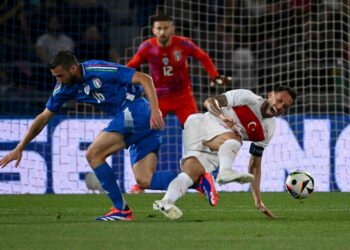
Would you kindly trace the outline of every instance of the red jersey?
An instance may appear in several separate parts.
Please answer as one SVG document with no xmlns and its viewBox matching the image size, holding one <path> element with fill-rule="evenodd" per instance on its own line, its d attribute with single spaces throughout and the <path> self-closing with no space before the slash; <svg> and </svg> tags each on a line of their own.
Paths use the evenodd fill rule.
<svg viewBox="0 0 350 250">
<path fill-rule="evenodd" d="M 163 48 L 158 45 L 156 37 L 151 38 L 143 42 L 134 56 L 127 64 L 128 67 L 136 68 L 140 66 L 143 62 L 147 61 L 150 66 L 150 73 L 153 79 L 155 85 L 158 98 L 165 98 L 186 95 L 192 95 L 190 80 L 188 69 L 188 57 L 190 56 L 199 60 L 204 68 L 210 76 L 212 78 L 219 75 L 210 57 L 201 49 L 190 40 L 188 38 L 177 36 L 172 36 L 170 46 Z"/>
</svg>

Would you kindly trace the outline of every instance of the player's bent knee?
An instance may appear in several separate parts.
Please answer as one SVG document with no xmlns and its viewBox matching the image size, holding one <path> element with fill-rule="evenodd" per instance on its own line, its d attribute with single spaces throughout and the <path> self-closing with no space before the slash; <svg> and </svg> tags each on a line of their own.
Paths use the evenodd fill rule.
<svg viewBox="0 0 350 250">
<path fill-rule="evenodd" d="M 87 160 L 91 167 L 96 167 L 96 166 L 101 164 L 105 161 L 105 157 L 100 154 L 95 148 L 91 147 L 89 147 L 86 152 L 85 156 Z"/>
<path fill-rule="evenodd" d="M 241 137 L 238 136 L 234 133 L 228 132 L 230 133 L 225 133 L 219 136 L 219 140 L 223 142 L 221 143 L 223 143 L 228 140 L 235 140 L 241 143 L 242 145 L 242 141 L 243 142 Z"/>
<path fill-rule="evenodd" d="M 89 163 L 92 161 L 93 161 L 93 160 L 96 155 L 96 150 L 90 147 L 89 147 L 86 152 L 85 155 L 86 158 Z"/>
<path fill-rule="evenodd" d="M 88 162 L 90 163 L 91 162 L 93 158 L 93 153 L 94 155 L 93 150 L 91 150 L 88 148 L 85 154 L 85 156 Z"/>
<path fill-rule="evenodd" d="M 135 176 L 136 181 L 139 187 L 143 188 L 141 189 L 146 189 L 150 187 L 151 179 L 151 178 L 143 176 Z"/>
<path fill-rule="evenodd" d="M 241 142 L 238 141 L 234 139 L 229 139 L 224 141 L 219 148 L 219 155 L 221 152 L 225 155 L 226 154 L 230 154 L 228 153 L 232 151 L 236 153 L 237 153 L 241 147 Z"/>
</svg>

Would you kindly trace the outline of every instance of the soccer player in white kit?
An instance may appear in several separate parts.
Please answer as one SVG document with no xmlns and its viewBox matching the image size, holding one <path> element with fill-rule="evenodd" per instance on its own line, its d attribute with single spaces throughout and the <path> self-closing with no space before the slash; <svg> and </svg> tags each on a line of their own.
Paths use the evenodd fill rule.
<svg viewBox="0 0 350 250">
<path fill-rule="evenodd" d="M 170 183 L 167 191 L 162 200 L 158 200 L 153 203 L 153 208 L 161 212 L 170 219 L 179 219 L 182 215 L 182 211 L 174 203 L 185 194 L 190 186 L 199 179 L 201 175 L 213 171 L 219 166 L 216 182 L 221 185 L 232 182 L 247 183 L 251 182 L 251 188 L 256 208 L 271 218 L 277 218 L 264 204 L 260 195 L 261 165 L 261 160 L 264 149 L 270 142 L 275 132 L 275 116 L 281 115 L 294 104 L 297 96 L 296 92 L 289 87 L 278 85 L 269 93 L 266 99 L 253 93 L 249 90 L 242 89 L 232 90 L 217 96 L 208 98 L 204 104 L 209 112 L 202 114 L 192 114 L 185 123 L 183 135 L 185 154 L 181 161 L 181 173 Z M 234 160 L 242 144 L 242 140 L 251 141 L 250 151 L 251 157 L 249 164 L 249 173 L 241 173 L 231 168 Z"/>
</svg>

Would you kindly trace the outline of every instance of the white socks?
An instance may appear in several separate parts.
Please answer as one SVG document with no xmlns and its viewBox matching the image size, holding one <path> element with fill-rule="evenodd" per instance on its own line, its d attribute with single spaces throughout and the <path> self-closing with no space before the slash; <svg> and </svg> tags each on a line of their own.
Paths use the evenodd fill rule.
<svg viewBox="0 0 350 250">
<path fill-rule="evenodd" d="M 162 200 L 167 200 L 174 203 L 186 193 L 189 187 L 193 185 L 194 182 L 192 180 L 186 173 L 182 172 L 174 180 L 173 179 L 169 185 L 166 193 Z M 241 143 L 238 141 L 233 139 L 229 139 L 224 142 L 219 148 L 218 152 L 220 168 L 219 171 L 226 170 L 232 170 L 232 165 L 237 153 L 241 147 Z"/>
<path fill-rule="evenodd" d="M 232 165 L 235 158 L 241 146 L 241 144 L 239 141 L 232 139 L 228 139 L 230 140 L 227 140 L 220 146 L 218 151 L 219 163 L 219 172 L 221 172 L 223 170 L 232 170 Z"/>
<path fill-rule="evenodd" d="M 172 181 L 171 182 L 169 185 L 166 193 L 162 200 L 168 200 L 174 203 L 186 193 L 189 187 L 193 185 L 194 182 L 192 180 L 186 173 L 182 172 Z"/>
</svg>

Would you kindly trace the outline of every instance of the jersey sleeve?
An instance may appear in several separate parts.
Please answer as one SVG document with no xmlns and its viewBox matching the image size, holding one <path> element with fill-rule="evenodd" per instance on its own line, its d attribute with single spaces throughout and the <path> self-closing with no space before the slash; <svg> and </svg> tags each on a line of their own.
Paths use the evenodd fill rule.
<svg viewBox="0 0 350 250">
<path fill-rule="evenodd" d="M 225 92 L 224 94 L 226 97 L 228 104 L 227 106 L 230 107 L 252 104 L 256 103 L 262 97 L 255 95 L 252 91 L 244 89 L 240 89 L 236 90 L 233 90 Z"/>
<path fill-rule="evenodd" d="M 127 85 L 132 84 L 132 79 L 136 71 L 132 68 L 119 65 L 115 77 L 116 79 L 119 83 Z"/>
<path fill-rule="evenodd" d="M 127 64 L 126 66 L 132 68 L 138 68 L 143 62 L 144 61 L 141 55 L 141 54 L 136 53 L 133 57 Z"/>
<path fill-rule="evenodd" d="M 46 108 L 53 112 L 58 112 L 64 103 L 73 98 L 74 96 L 73 91 L 70 91 L 68 87 L 60 83 L 57 83 L 53 91 L 52 95 L 49 99 L 46 104 Z"/>
<path fill-rule="evenodd" d="M 145 42 L 141 44 L 138 50 L 131 60 L 128 62 L 126 66 L 131 68 L 135 68 L 135 69 L 139 67 L 145 60 L 146 59 L 145 55 L 145 51 L 146 51 L 148 46 L 148 42 Z"/>
<path fill-rule="evenodd" d="M 213 62 L 207 53 L 204 51 L 190 40 L 188 39 L 186 40 L 185 40 L 181 43 L 184 45 L 188 48 L 189 54 L 191 56 L 199 60 L 202 65 L 211 78 L 213 78 L 217 76 L 219 76 L 219 74 L 216 68 L 215 67 Z"/>
</svg>

